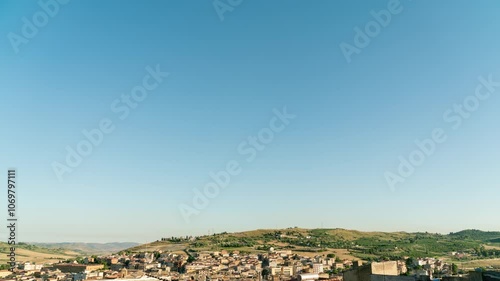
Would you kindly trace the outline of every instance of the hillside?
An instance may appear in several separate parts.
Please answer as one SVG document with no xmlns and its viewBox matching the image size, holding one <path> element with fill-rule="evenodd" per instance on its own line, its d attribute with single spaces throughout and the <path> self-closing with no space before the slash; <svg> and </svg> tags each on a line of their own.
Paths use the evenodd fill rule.
<svg viewBox="0 0 500 281">
<path fill-rule="evenodd" d="M 60 260 L 65 260 L 77 257 L 80 253 L 67 249 L 49 249 L 34 245 L 24 244 L 26 243 L 21 243 L 18 245 L 16 245 L 16 260 L 20 262 L 24 262 L 47 263 L 52 263 L 56 262 Z M 6 264 L 8 259 L 7 255 L 11 246 L 4 242 L 0 242 L 0 264 Z"/>
<path fill-rule="evenodd" d="M 479 230 L 465 230 L 458 232 L 454 233 L 450 233 L 450 236 L 459 239 L 470 239 L 494 243 L 500 243 L 500 232 L 490 232 L 492 231 L 487 232 Z"/>
<path fill-rule="evenodd" d="M 80 256 L 95 255 L 101 255 L 110 254 L 139 245 L 136 243 L 130 243 L 125 243 L 28 243 L 19 243 L 16 247 L 16 260 L 20 262 L 51 263 L 70 259 L 74 259 Z M 10 246 L 6 243 L 0 241 L 0 263 L 3 264 L 7 263 Z"/>
<path fill-rule="evenodd" d="M 113 253 L 139 245 L 138 243 L 128 242 L 99 243 L 88 243 L 67 242 L 63 243 L 30 243 L 30 244 L 49 249 L 64 250 L 69 250 L 77 252 L 83 255 L 88 255 L 92 254 L 99 255 L 109 254 Z"/>
<path fill-rule="evenodd" d="M 128 249 L 133 252 L 163 250 L 161 251 L 181 252 L 185 250 L 193 252 L 200 251 L 209 251 L 225 249 L 230 250 L 238 250 L 244 252 L 265 252 L 271 247 L 279 249 L 288 249 L 304 254 L 325 254 L 332 253 L 342 258 L 370 260 L 401 258 L 405 256 L 416 257 L 445 257 L 452 258 L 451 252 L 465 252 L 468 260 L 486 258 L 493 258 L 500 257 L 500 232 L 485 232 L 477 230 L 467 230 L 451 234 L 391 232 L 366 232 L 342 229 L 313 229 L 289 228 L 276 230 L 272 229 L 264 229 L 235 233 L 221 233 L 208 236 L 176 238 L 164 238 L 158 241 Z"/>
</svg>

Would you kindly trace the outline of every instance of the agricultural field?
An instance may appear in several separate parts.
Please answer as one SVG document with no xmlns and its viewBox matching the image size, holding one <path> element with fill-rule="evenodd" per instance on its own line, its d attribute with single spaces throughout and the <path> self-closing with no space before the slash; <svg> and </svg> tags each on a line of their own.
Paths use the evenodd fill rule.
<svg viewBox="0 0 500 281">
<path fill-rule="evenodd" d="M 81 254 L 81 253 L 70 250 L 58 249 L 49 249 L 36 246 L 34 245 L 22 244 L 16 246 L 16 261 L 22 262 L 45 263 L 53 263 L 57 262 L 61 260 L 65 260 L 74 258 Z M 7 243 L 0 243 L 0 264 L 6 264 L 8 260 L 8 256 L 10 247 Z"/>
</svg>

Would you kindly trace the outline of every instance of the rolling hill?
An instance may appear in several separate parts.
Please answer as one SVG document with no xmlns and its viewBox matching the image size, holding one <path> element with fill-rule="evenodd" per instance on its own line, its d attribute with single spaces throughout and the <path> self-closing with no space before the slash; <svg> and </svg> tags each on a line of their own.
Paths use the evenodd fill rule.
<svg viewBox="0 0 500 281">
<path fill-rule="evenodd" d="M 20 262 L 49 263 L 53 263 L 83 256 L 112 254 L 125 249 L 139 245 L 138 243 L 130 243 L 125 243 L 19 243 L 16 247 L 16 260 Z M 0 263 L 5 264 L 8 258 L 7 255 L 11 246 L 4 242 L 0 242 Z"/>
<path fill-rule="evenodd" d="M 367 261 L 386 259 L 398 259 L 404 257 L 438 257 L 453 262 L 473 264 L 490 264 L 494 261 L 500 265 L 500 232 L 488 232 L 477 230 L 468 230 L 447 234 L 442 234 L 422 232 L 415 233 L 399 232 L 366 232 L 342 229 L 315 229 L 289 228 L 287 229 L 263 229 L 234 233 L 223 233 L 194 237 L 177 237 L 163 238 L 154 242 L 141 245 L 133 243 L 20 243 L 17 247 L 17 260 L 41 263 L 50 263 L 74 258 L 81 256 L 110 254 L 124 251 L 131 252 L 142 252 L 163 251 L 179 253 L 190 253 L 203 251 L 238 250 L 243 253 L 262 253 L 267 251 L 272 247 L 276 249 L 289 249 L 302 255 L 319 255 L 333 254 L 342 259 L 359 259 Z M 0 262 L 6 262 L 10 245 L 0 242 Z M 466 254 L 459 261 L 451 252 L 461 252 Z"/>
<path fill-rule="evenodd" d="M 16 260 L 20 262 L 48 263 L 57 262 L 61 260 L 65 260 L 74 258 L 81 254 L 77 252 L 67 249 L 50 249 L 24 243 L 19 243 L 19 245 L 16 245 Z M 0 264 L 6 264 L 8 259 L 7 253 L 9 255 L 11 245 L 4 242 L 0 242 Z"/>
<path fill-rule="evenodd" d="M 110 254 L 139 245 L 138 243 L 128 242 L 97 243 L 88 243 L 68 242 L 63 243 L 30 243 L 30 244 L 49 249 L 69 250 L 80 253 L 82 255 L 99 255 Z"/>
<path fill-rule="evenodd" d="M 500 232 L 486 232 L 478 230 L 468 230 L 447 234 L 442 234 L 422 232 L 418 233 L 396 232 L 366 232 L 342 229 L 315 229 L 289 228 L 287 229 L 264 229 L 235 233 L 221 233 L 208 236 L 176 238 L 177 237 L 164 238 L 155 242 L 130 248 L 130 252 L 153 251 L 158 250 L 176 252 L 189 251 L 193 252 L 202 251 L 211 251 L 224 249 L 229 250 L 238 250 L 242 252 L 265 252 L 271 247 L 279 249 L 288 249 L 308 255 L 321 253 L 325 254 L 332 253 L 345 258 L 368 260 L 373 260 L 399 258 L 406 256 L 415 257 L 450 257 L 452 252 L 465 252 L 471 257 L 500 257 Z"/>
</svg>

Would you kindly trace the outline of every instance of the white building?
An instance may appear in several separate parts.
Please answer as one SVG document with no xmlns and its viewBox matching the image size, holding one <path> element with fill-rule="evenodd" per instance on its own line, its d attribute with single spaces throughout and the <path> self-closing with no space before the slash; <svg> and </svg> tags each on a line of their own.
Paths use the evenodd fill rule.
<svg viewBox="0 0 500 281">
<path fill-rule="evenodd" d="M 325 272 L 324 271 L 324 269 L 323 264 L 319 263 L 314 263 L 313 266 L 313 273 L 317 274 Z"/>
<path fill-rule="evenodd" d="M 40 265 L 32 264 L 28 262 L 24 264 L 24 270 L 29 271 L 38 271 L 42 269 L 43 267 L 43 266 L 41 263 Z"/>
</svg>

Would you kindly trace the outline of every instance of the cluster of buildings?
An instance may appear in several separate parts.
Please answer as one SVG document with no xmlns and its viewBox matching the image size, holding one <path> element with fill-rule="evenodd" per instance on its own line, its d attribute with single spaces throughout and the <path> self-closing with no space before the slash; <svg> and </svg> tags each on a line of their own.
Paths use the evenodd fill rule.
<svg viewBox="0 0 500 281">
<path fill-rule="evenodd" d="M 433 258 L 422 258 L 420 259 L 413 259 L 410 266 L 415 269 L 413 270 L 417 276 L 429 276 L 432 280 L 434 273 L 438 273 L 438 275 L 453 275 L 452 265 L 444 262 L 440 260 Z"/>
<path fill-rule="evenodd" d="M 471 273 L 465 277 L 451 276 L 452 270 L 451 266 L 439 260 L 430 258 L 395 261 L 376 262 L 365 264 L 359 261 L 341 260 L 332 256 L 317 255 L 312 257 L 295 254 L 290 250 L 275 250 L 271 248 L 269 252 L 261 254 L 243 254 L 238 251 L 188 252 L 190 251 L 176 253 L 164 252 L 125 254 L 94 258 L 89 257 L 69 263 L 62 262 L 44 265 L 26 263 L 18 265 L 14 272 L 8 271 L 0 271 L 0 278 L 4 281 L 63 281 L 108 280 L 117 279 L 121 281 L 242 281 L 395 281 L 426 281 L 435 280 L 433 273 L 439 272 L 443 281 L 485 281 L 481 274 Z M 486 281 L 500 281 L 493 273 Z"/>
<path fill-rule="evenodd" d="M 416 270 L 412 270 L 412 274 L 405 275 L 405 273 L 401 271 L 401 266 L 400 262 L 396 261 L 376 262 L 357 267 L 356 266 L 350 270 L 343 273 L 343 280 L 346 281 L 432 281 L 438 280 L 443 281 L 500 281 L 500 272 L 490 271 L 471 271 L 465 274 L 457 275 L 447 274 L 440 276 L 440 278 L 433 277 L 432 272 L 438 271 L 440 269 L 446 270 L 449 266 L 431 258 L 421 259 L 416 261 L 417 267 L 422 269 L 422 271 Z"/>
</svg>

